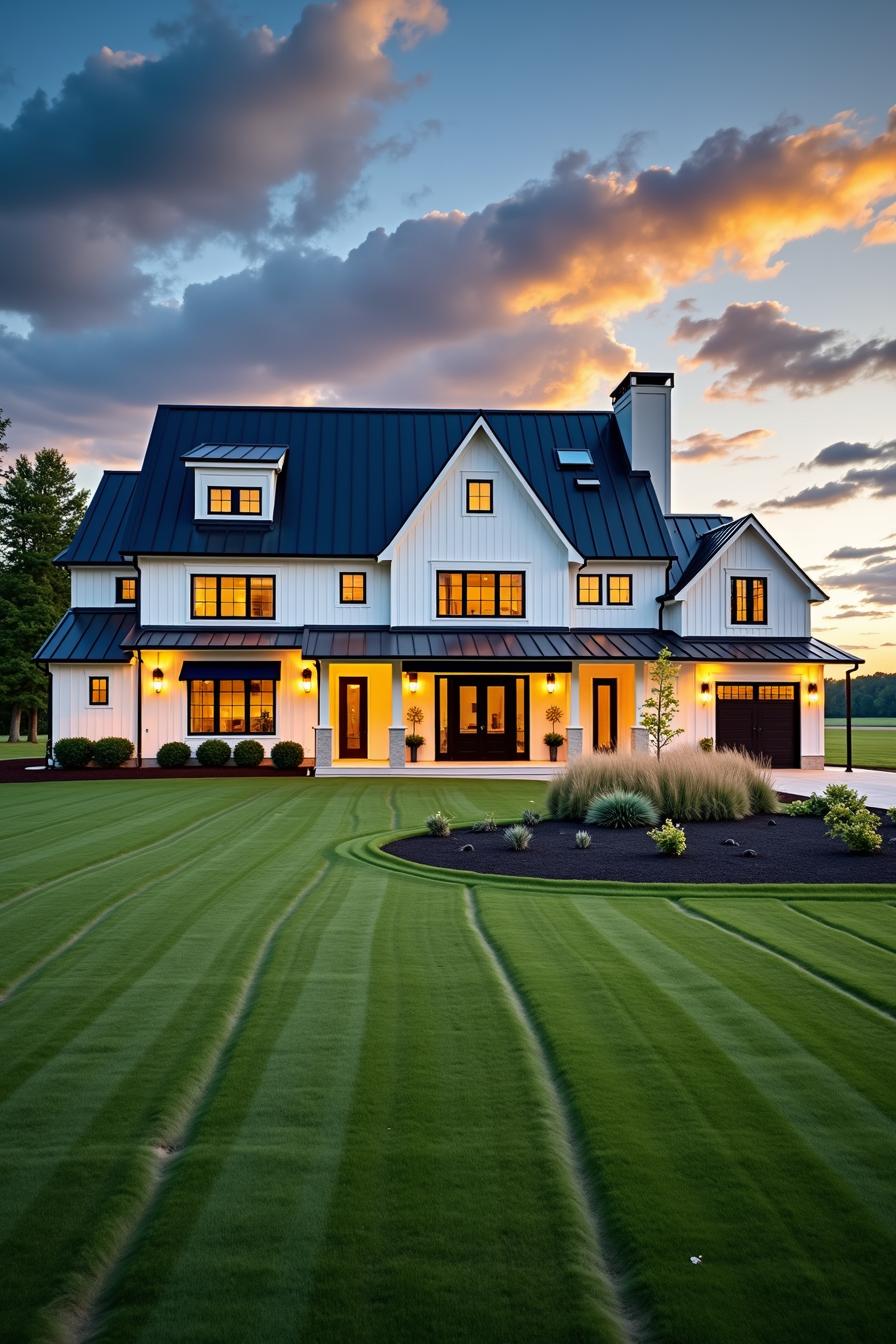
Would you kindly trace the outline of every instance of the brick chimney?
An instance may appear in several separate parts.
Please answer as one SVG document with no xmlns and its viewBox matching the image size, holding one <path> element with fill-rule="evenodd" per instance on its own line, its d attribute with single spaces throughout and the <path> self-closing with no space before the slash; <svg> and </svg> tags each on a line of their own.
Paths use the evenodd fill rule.
<svg viewBox="0 0 896 1344">
<path fill-rule="evenodd" d="M 627 374 L 609 396 L 632 468 L 649 472 L 664 515 L 671 514 L 671 398 L 675 374 L 633 371 Z"/>
</svg>

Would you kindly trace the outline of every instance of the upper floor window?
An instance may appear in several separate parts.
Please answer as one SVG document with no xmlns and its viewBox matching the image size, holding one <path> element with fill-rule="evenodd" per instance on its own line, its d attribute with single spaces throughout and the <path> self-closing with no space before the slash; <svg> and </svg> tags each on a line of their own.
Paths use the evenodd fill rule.
<svg viewBox="0 0 896 1344">
<path fill-rule="evenodd" d="M 234 514 L 261 515 L 261 487 L 208 486 L 208 514 Z"/>
<path fill-rule="evenodd" d="M 341 572 L 340 577 L 340 603 L 345 604 L 366 604 L 366 581 L 367 577 L 364 572 Z"/>
<path fill-rule="evenodd" d="M 89 676 L 89 706 L 109 706 L 109 676 Z"/>
<path fill-rule="evenodd" d="M 115 581 L 115 588 L 116 594 L 115 598 L 116 604 L 134 604 L 136 601 L 136 579 L 128 577 L 117 577 Z"/>
<path fill-rule="evenodd" d="M 273 576 L 219 575 L 191 575 L 191 616 L 197 619 L 272 619 L 275 613 L 275 581 Z"/>
<path fill-rule="evenodd" d="M 607 600 L 610 605 L 632 605 L 632 576 L 625 574 L 612 574 L 607 576 Z"/>
<path fill-rule="evenodd" d="M 763 624 L 767 622 L 767 579 L 763 577 L 731 577 L 731 624 Z"/>
<path fill-rule="evenodd" d="M 437 576 L 438 596 L 437 611 L 438 617 L 488 617 L 511 618 L 525 616 L 525 577 L 522 572 L 438 571 Z"/>
<path fill-rule="evenodd" d="M 602 576 L 593 574 L 578 574 L 577 579 L 577 604 L 582 605 L 599 605 L 602 601 Z"/>
<path fill-rule="evenodd" d="M 467 479 L 466 484 L 466 512 L 471 513 L 484 513 L 491 514 L 493 510 L 493 484 L 492 480 Z"/>
</svg>

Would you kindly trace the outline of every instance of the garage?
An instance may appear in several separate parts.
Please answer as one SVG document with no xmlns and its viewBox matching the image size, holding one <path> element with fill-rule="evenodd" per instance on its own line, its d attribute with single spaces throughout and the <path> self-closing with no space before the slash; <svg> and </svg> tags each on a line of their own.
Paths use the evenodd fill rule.
<svg viewBox="0 0 896 1344">
<path fill-rule="evenodd" d="M 767 758 L 777 768 L 796 767 L 800 765 L 799 712 L 799 683 L 729 683 L 717 683 L 716 726 L 716 747 L 741 748 L 753 755 Z"/>
</svg>

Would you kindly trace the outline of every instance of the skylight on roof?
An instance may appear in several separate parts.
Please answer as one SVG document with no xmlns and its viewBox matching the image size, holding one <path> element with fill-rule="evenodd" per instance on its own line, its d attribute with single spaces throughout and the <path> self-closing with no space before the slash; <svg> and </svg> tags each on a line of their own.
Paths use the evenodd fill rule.
<svg viewBox="0 0 896 1344">
<path fill-rule="evenodd" d="M 577 448 L 558 448 L 557 453 L 558 465 L 562 467 L 584 467 L 593 465 L 593 459 L 590 450 Z"/>
</svg>

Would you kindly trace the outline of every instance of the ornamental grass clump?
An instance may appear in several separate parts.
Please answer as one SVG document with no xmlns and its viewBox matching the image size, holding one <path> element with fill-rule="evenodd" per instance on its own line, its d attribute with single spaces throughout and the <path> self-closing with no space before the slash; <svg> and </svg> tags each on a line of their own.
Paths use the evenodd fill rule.
<svg viewBox="0 0 896 1344">
<path fill-rule="evenodd" d="M 542 818 L 540 813 L 529 808 L 523 810 L 521 818 L 522 824 L 531 828 L 539 824 Z"/>
<path fill-rule="evenodd" d="M 686 849 L 686 837 L 684 829 L 674 823 L 671 819 L 667 818 L 661 827 L 657 827 L 647 832 L 648 838 L 652 839 L 659 850 L 668 856 L 677 857 L 683 854 Z"/>
<path fill-rule="evenodd" d="M 526 826 L 521 824 L 516 824 L 505 828 L 504 833 L 504 839 L 509 848 L 518 851 L 524 851 L 529 849 L 533 835 L 532 831 Z"/>
<path fill-rule="evenodd" d="M 589 848 L 591 844 L 591 836 L 589 832 L 583 829 L 579 829 L 575 835 L 575 847 L 581 850 Z"/>
<path fill-rule="evenodd" d="M 451 832 L 451 819 L 439 810 L 425 818 L 425 825 L 429 834 L 435 837 L 444 838 L 450 836 Z"/>
<path fill-rule="evenodd" d="M 650 798 L 640 792 L 618 789 L 596 796 L 590 803 L 585 815 L 585 823 L 608 828 L 625 829 L 654 825 L 659 819 L 657 809 Z"/>
<path fill-rule="evenodd" d="M 707 754 L 697 750 L 670 751 L 663 759 L 658 770 L 659 808 L 662 815 L 675 817 L 683 821 L 740 820 L 751 813 L 750 795 L 747 779 L 746 758 L 730 752 Z"/>
<path fill-rule="evenodd" d="M 583 819 L 591 800 L 597 795 L 620 789 L 642 793 L 657 802 L 656 772 L 657 764 L 655 758 L 645 755 L 621 755 L 610 751 L 579 757 L 558 773 L 549 785 L 546 802 L 547 813 L 556 820 Z"/>
<path fill-rule="evenodd" d="M 497 830 L 497 823 L 494 814 L 486 814 L 484 817 L 474 823 L 470 829 L 475 833 L 489 833 Z"/>
<path fill-rule="evenodd" d="M 882 844 L 879 819 L 861 801 L 857 807 L 853 801 L 835 802 L 829 809 L 826 818 L 826 832 L 830 837 L 843 841 L 851 853 L 871 855 L 878 852 Z"/>
</svg>

